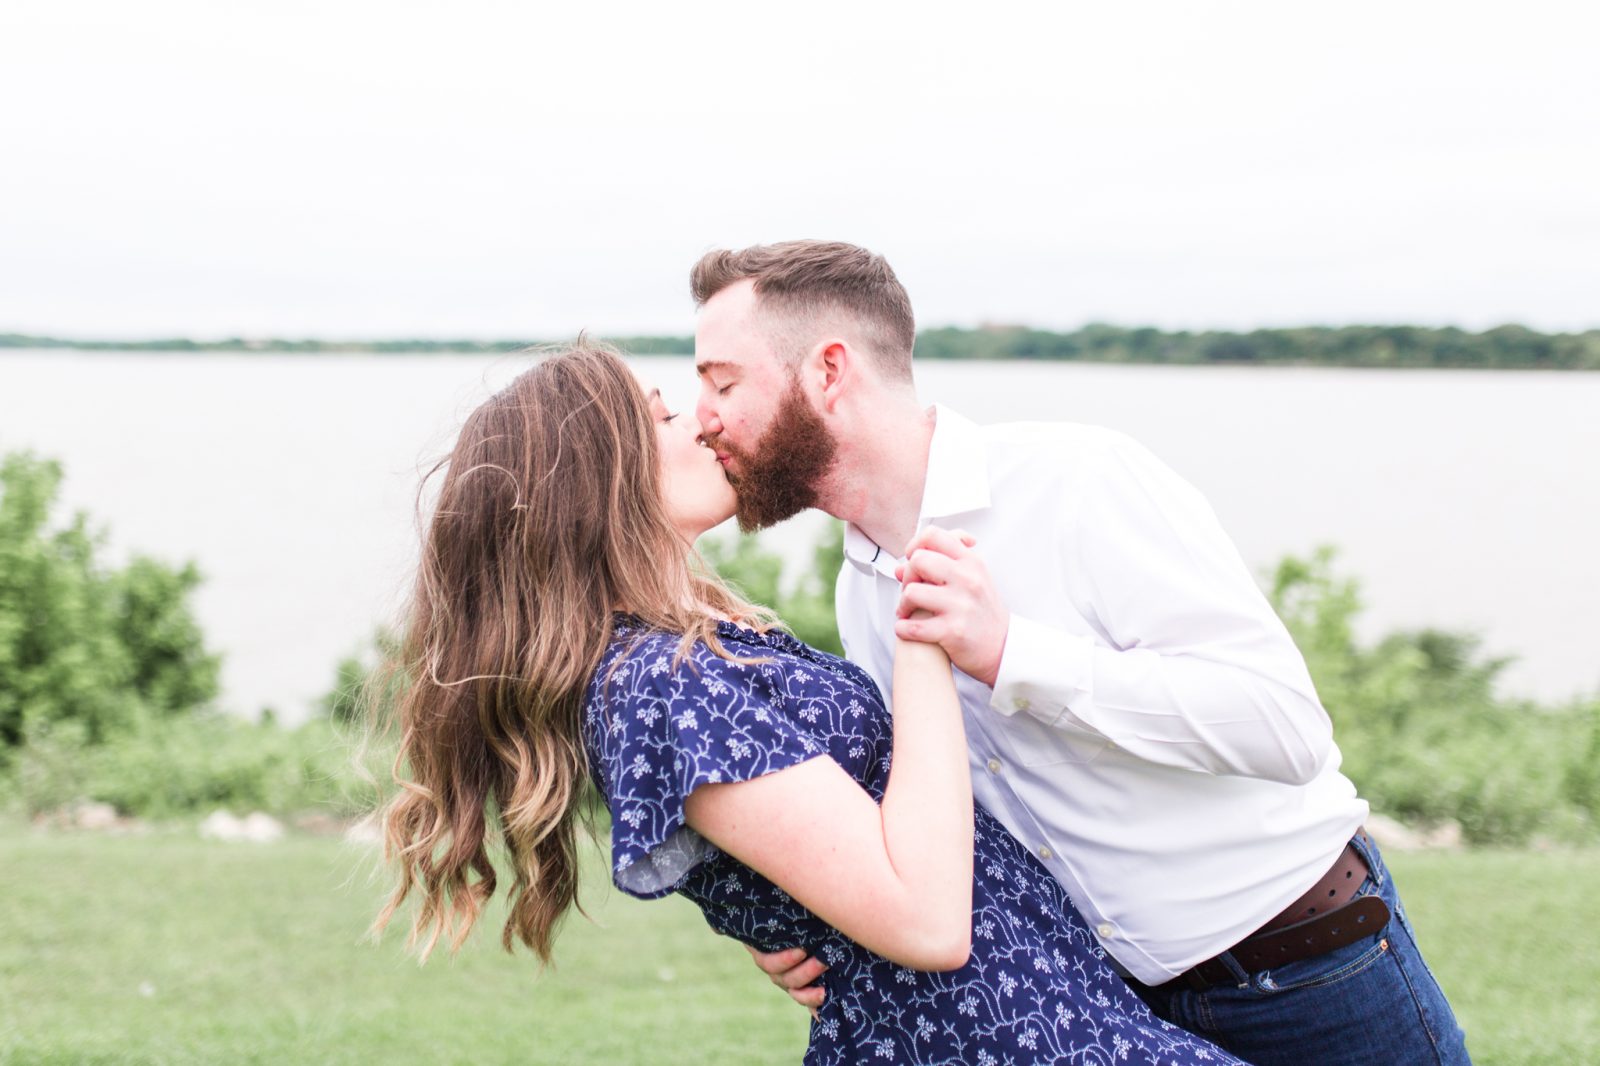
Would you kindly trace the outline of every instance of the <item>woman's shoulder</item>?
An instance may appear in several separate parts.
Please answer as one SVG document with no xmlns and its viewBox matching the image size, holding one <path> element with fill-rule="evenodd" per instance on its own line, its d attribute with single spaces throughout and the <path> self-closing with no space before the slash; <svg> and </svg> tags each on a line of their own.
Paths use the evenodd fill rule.
<svg viewBox="0 0 1600 1066">
<path fill-rule="evenodd" d="M 874 681 L 855 664 L 815 648 L 778 629 L 759 631 L 726 621 L 717 623 L 715 633 L 718 649 L 699 639 L 684 643 L 683 634 L 654 628 L 634 616 L 618 615 L 609 646 L 596 669 L 589 695 L 590 703 L 636 702 L 641 699 L 678 699 L 697 696 L 725 697 L 742 692 L 778 703 L 815 696 L 845 697 L 870 703 L 882 701 Z"/>
<path fill-rule="evenodd" d="M 717 637 L 725 656 L 701 640 L 684 641 L 684 634 L 655 628 L 631 616 L 619 615 L 608 645 L 595 670 L 588 692 L 590 705 L 665 698 L 672 700 L 707 693 L 718 694 L 728 686 L 765 688 L 770 682 L 760 667 L 774 662 L 772 650 L 738 635 L 738 628 L 728 624 L 719 625 Z"/>
<path fill-rule="evenodd" d="M 795 701 L 794 679 L 802 674 L 789 654 L 731 626 L 719 627 L 716 637 L 722 653 L 702 641 L 684 642 L 682 633 L 664 632 L 623 617 L 594 673 L 583 714 L 584 741 L 592 761 L 618 775 L 626 763 L 630 773 L 666 759 L 713 768 L 711 780 L 734 779 L 721 761 L 733 755 L 758 759 L 765 753 L 793 750 L 806 758 L 821 751 L 789 717 Z"/>
<path fill-rule="evenodd" d="M 734 659 L 719 654 L 703 639 L 686 640 L 683 633 L 654 627 L 635 616 L 620 614 L 615 619 L 609 644 L 601 662 L 631 666 L 655 675 L 685 667 L 696 672 L 709 668 L 716 669 L 728 663 L 736 670 L 746 664 L 737 661 L 771 657 L 772 651 L 763 634 L 726 622 L 717 622 L 716 637 L 723 650 Z"/>
</svg>

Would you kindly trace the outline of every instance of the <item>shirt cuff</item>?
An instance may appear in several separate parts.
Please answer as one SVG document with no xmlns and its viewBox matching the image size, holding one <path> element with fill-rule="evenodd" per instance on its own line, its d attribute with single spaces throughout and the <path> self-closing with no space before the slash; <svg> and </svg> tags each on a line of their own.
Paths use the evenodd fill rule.
<svg viewBox="0 0 1600 1066">
<path fill-rule="evenodd" d="M 1005 718 L 1024 711 L 1047 725 L 1055 726 L 1065 711 L 1074 704 L 1086 704 L 1092 698 L 1091 638 L 1069 634 L 1040 622 L 1012 614 L 990 704 L 991 709 Z"/>
</svg>

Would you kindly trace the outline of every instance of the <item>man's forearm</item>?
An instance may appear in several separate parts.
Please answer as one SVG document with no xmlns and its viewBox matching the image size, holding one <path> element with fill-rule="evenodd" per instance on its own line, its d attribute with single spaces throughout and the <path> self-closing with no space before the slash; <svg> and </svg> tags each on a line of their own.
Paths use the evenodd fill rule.
<svg viewBox="0 0 1600 1066">
<path fill-rule="evenodd" d="M 1014 615 L 991 706 L 999 715 L 1028 714 L 1051 727 L 1094 734 L 1140 758 L 1163 765 L 1300 784 L 1319 774 L 1332 750 L 1332 726 L 1307 677 L 1296 677 L 1294 670 L 1262 668 L 1247 654 L 1230 660 L 1226 645 L 1206 646 L 1204 655 L 1147 648 L 1113 649 L 1036 621 Z M 1279 662 L 1298 662 L 1298 653 L 1290 647 Z"/>
</svg>

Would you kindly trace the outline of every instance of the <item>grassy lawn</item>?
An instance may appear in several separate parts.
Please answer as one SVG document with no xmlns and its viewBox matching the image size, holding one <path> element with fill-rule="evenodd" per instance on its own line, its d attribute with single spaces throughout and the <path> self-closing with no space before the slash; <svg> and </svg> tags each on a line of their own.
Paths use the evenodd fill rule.
<svg viewBox="0 0 1600 1066">
<path fill-rule="evenodd" d="M 332 840 L 299 836 L 268 846 L 210 844 L 176 829 L 135 838 L 43 833 L 12 827 L 0 835 L 0 1063 L 753 1063 L 798 1061 L 805 1045 L 806 1018 L 754 971 L 741 947 L 710 932 L 693 908 L 677 899 L 643 904 L 607 892 L 598 861 L 588 882 L 594 924 L 574 915 L 561 937 L 556 969 L 541 976 L 529 955 L 506 956 L 498 947 L 499 916 L 453 960 L 443 955 L 419 970 L 393 934 L 379 947 L 361 940 L 382 893 L 369 853 Z M 1600 853 L 1485 853 L 1391 856 L 1423 945 L 1462 1018 L 1479 1065 L 1600 1062 L 1600 895 Z"/>
</svg>

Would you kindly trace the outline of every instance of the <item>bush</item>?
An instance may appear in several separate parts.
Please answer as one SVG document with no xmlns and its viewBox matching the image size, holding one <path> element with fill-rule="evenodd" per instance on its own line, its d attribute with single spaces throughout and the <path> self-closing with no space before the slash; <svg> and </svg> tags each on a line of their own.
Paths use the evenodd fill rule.
<svg viewBox="0 0 1600 1066">
<path fill-rule="evenodd" d="M 69 722 L 36 731 L 20 749 L 13 770 L 14 798 L 28 814 L 57 809 L 81 797 L 110 803 L 121 812 L 156 818 L 182 816 L 219 807 L 287 813 L 315 810 L 344 815 L 364 810 L 371 806 L 370 787 L 360 779 L 350 760 L 351 742 L 343 729 L 324 719 L 314 719 L 291 731 L 267 721 L 257 723 L 221 714 L 205 714 L 159 721 L 105 743 L 90 743 L 80 723 Z"/>
<path fill-rule="evenodd" d="M 1307 660 L 1322 700 L 1334 723 L 1345 772 L 1377 810 L 1422 826 L 1456 820 L 1468 842 L 1517 844 L 1540 832 L 1561 836 L 1593 836 L 1600 821 L 1600 780 L 1594 767 L 1600 752 L 1600 703 L 1575 702 L 1552 707 L 1496 697 L 1493 685 L 1508 660 L 1485 655 L 1474 636 L 1431 629 L 1397 632 L 1366 648 L 1355 641 L 1351 622 L 1361 607 L 1357 583 L 1333 576 L 1333 551 L 1324 547 L 1308 559 L 1286 557 L 1275 570 L 1271 598 Z"/>
<path fill-rule="evenodd" d="M 0 768 L 25 737 L 55 724 L 75 723 L 86 744 L 101 743 L 121 733 L 137 732 L 147 722 L 186 713 L 211 702 L 217 695 L 219 658 L 207 651 L 188 602 L 201 577 L 191 564 L 175 570 L 147 557 L 136 557 L 122 571 L 103 568 L 94 558 L 103 538 L 89 530 L 87 518 L 79 512 L 63 528 L 52 528 L 50 520 L 61 478 L 60 465 L 24 452 L 7 455 L 0 463 Z"/>
<path fill-rule="evenodd" d="M 218 806 L 286 812 L 312 808 L 355 811 L 361 782 L 348 757 L 349 745 L 334 722 L 315 721 L 292 731 L 280 728 L 269 717 L 256 724 L 219 713 L 212 704 L 218 693 L 219 657 L 208 651 L 189 602 L 202 577 L 192 563 L 176 569 L 139 555 L 121 569 L 107 568 L 95 559 L 103 541 L 80 512 L 62 526 L 51 522 L 62 475 L 60 464 L 22 452 L 0 460 L 0 799 L 33 815 L 85 798 L 111 803 L 126 815 L 173 816 Z"/>
<path fill-rule="evenodd" d="M 813 551 L 812 564 L 792 585 L 785 587 L 782 581 L 782 560 L 762 546 L 757 537 L 743 536 L 732 542 L 711 540 L 702 545 L 702 556 L 724 578 L 752 602 L 771 607 L 797 639 L 834 654 L 843 655 L 834 612 L 834 587 L 843 559 L 843 524 L 832 520 Z"/>
<path fill-rule="evenodd" d="M 375 712 L 378 720 L 387 721 L 406 680 L 404 671 L 394 667 L 393 661 L 400 652 L 400 639 L 392 629 L 378 628 L 364 651 L 346 656 L 336 664 L 334 687 L 318 701 L 318 709 L 330 720 L 341 725 L 356 727 L 370 725 Z M 376 708 L 370 706 L 374 700 L 379 704 Z"/>
</svg>

